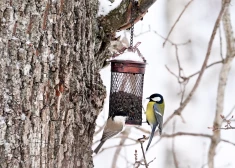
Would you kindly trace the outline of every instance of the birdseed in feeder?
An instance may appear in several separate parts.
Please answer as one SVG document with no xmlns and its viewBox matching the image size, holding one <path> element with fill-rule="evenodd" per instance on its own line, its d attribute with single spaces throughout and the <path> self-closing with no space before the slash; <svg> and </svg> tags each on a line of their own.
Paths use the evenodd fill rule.
<svg viewBox="0 0 235 168">
<path fill-rule="evenodd" d="M 122 91 L 117 92 L 111 93 L 110 98 L 110 107 L 109 105 L 110 116 L 121 111 L 126 112 L 128 117 L 126 124 L 136 124 L 141 125 L 142 121 L 142 98 L 141 96 L 137 96 L 133 94 Z"/>
</svg>

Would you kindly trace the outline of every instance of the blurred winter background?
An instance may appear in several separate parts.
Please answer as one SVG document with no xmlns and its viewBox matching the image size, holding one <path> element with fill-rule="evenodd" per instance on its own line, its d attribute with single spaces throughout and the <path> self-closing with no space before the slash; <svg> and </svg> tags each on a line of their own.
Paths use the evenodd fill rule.
<svg viewBox="0 0 235 168">
<path fill-rule="evenodd" d="M 138 22 L 135 26 L 135 34 L 134 43 L 141 41 L 139 48 L 146 59 L 148 64 L 146 67 L 143 98 L 147 97 L 153 93 L 159 93 L 164 96 L 166 106 L 164 119 L 168 118 L 180 105 L 181 97 L 180 93 L 181 89 L 177 79 L 166 69 L 165 64 L 174 73 L 178 74 L 178 66 L 175 52 L 175 48 L 172 44 L 168 43 L 163 48 L 164 39 L 159 36 L 160 35 L 166 38 L 171 28 L 189 0 L 158 0 L 149 10 L 142 21 Z M 186 10 L 180 19 L 169 38 L 173 42 L 177 44 L 184 43 L 191 41 L 185 45 L 178 45 L 179 58 L 186 77 L 200 70 L 206 54 L 210 37 L 217 17 L 221 8 L 221 0 L 194 0 Z M 175 123 L 175 128 L 174 132 L 184 132 L 213 135 L 213 131 L 207 127 L 213 125 L 216 108 L 216 102 L 219 74 L 222 64 L 216 64 L 206 70 L 198 87 L 192 99 L 182 113 L 183 120 L 180 116 L 175 116 L 163 129 L 163 134 L 173 134 L 173 123 Z M 177 162 L 179 168 L 207 168 L 208 159 L 208 153 L 211 140 L 205 137 L 185 136 L 177 136 L 174 138 L 163 138 L 158 142 L 160 136 L 155 136 L 149 150 L 146 154 L 147 161 L 155 160 L 150 164 L 150 168 L 172 168 L 176 167 L 173 157 L 173 152 L 176 156 Z M 140 144 L 135 141 L 144 135 L 149 136 L 149 133 L 143 132 L 133 126 L 126 128 L 125 135 L 129 135 L 127 139 L 122 139 L 123 133 L 117 137 L 109 140 L 105 143 L 99 154 L 94 156 L 94 162 L 95 168 L 132 168 L 135 161 L 134 151 L 138 150 L 138 159 L 142 159 L 142 154 Z M 215 168 L 235 168 L 235 146 L 224 142 L 220 142 L 216 149 L 215 164 Z M 94 138 L 93 150 L 97 145 L 102 135 L 102 128 L 108 116 L 108 101 L 110 86 L 110 65 L 101 71 L 102 78 L 107 90 L 107 96 L 104 108 L 97 120 L 97 126 L 96 130 L 99 131 Z M 232 109 L 235 104 L 235 63 L 233 62 L 225 91 L 224 113 L 225 117 Z M 221 60 L 220 42 L 219 29 L 218 31 L 211 52 L 208 64 Z M 221 138 L 229 141 L 235 144 L 235 130 L 221 130 Z M 235 29 L 235 1 L 232 0 L 230 6 L 232 25 Z M 186 95 L 190 92 L 198 76 L 191 78 L 186 86 Z M 222 49 L 223 57 L 226 55 L 226 43 L 221 22 Z M 129 31 L 117 33 L 117 35 L 127 36 L 129 40 Z M 147 131 L 150 131 L 150 127 L 144 122 L 141 127 Z M 146 106 L 147 100 L 143 99 L 144 108 Z M 125 144 L 120 148 L 116 147 L 121 144 Z M 172 150 L 173 140 L 174 142 L 174 152 Z M 144 144 L 144 148 L 146 148 L 147 140 Z M 231 122 L 234 127 L 235 123 Z M 235 109 L 233 113 L 235 116 Z"/>
</svg>

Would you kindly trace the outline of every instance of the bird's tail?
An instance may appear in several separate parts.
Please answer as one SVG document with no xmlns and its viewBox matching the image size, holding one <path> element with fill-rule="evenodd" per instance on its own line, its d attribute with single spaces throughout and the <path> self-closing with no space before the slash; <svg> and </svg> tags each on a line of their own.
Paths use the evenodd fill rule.
<svg viewBox="0 0 235 168">
<path fill-rule="evenodd" d="M 152 130 L 149 140 L 148 144 L 146 148 L 146 152 L 147 151 L 150 145 L 155 132 L 156 126 L 155 124 L 152 128 Z"/>
<path fill-rule="evenodd" d="M 98 145 L 94 151 L 94 153 L 98 154 L 96 153 L 98 153 L 100 149 L 103 145 L 105 141 L 101 141 L 99 145 Z"/>
</svg>

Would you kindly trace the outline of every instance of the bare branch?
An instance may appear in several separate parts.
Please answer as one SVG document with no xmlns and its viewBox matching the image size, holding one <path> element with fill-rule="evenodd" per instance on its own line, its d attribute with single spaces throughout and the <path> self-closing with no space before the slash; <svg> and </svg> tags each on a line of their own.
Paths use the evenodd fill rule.
<svg viewBox="0 0 235 168">
<path fill-rule="evenodd" d="M 175 115 L 180 115 L 183 110 L 191 99 L 194 93 L 199 85 L 200 82 L 206 68 L 207 64 L 210 54 L 212 46 L 217 30 L 219 26 L 220 21 L 223 15 L 225 10 L 229 3 L 225 3 L 222 7 L 218 16 L 215 23 L 210 40 L 208 46 L 207 52 L 202 67 L 195 84 L 194 85 L 191 91 L 180 107 L 176 110 L 175 111 L 173 114 L 168 117 L 164 123 L 164 127 Z"/>
<path fill-rule="evenodd" d="M 223 24 L 225 35 L 227 48 L 227 52 L 226 57 L 221 69 L 219 77 L 219 82 L 218 86 L 217 95 L 216 112 L 214 120 L 214 124 L 213 124 L 215 128 L 221 128 L 221 118 L 223 119 L 221 114 L 223 113 L 224 99 L 225 90 L 229 72 L 230 70 L 231 64 L 234 57 L 235 46 L 231 22 L 229 9 L 227 8 L 230 2 L 229 0 L 223 0 L 222 8 L 225 12 L 223 18 Z M 208 155 L 208 167 L 210 168 L 214 168 L 214 157 L 216 153 L 215 151 L 218 144 L 219 144 L 221 135 L 220 136 L 220 131 L 214 131 L 212 137 Z"/>
</svg>

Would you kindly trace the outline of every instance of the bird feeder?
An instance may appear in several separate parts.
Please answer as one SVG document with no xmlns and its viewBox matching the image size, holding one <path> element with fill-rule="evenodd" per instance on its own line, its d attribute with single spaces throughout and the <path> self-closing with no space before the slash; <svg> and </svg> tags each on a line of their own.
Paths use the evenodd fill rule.
<svg viewBox="0 0 235 168">
<path fill-rule="evenodd" d="M 119 111 L 126 112 L 128 117 L 126 121 L 126 124 L 135 125 L 141 125 L 142 123 L 142 102 L 143 88 L 145 68 L 146 63 L 145 62 L 141 62 L 125 60 L 112 60 L 111 63 L 111 86 L 110 90 L 109 109 L 109 116 L 112 116 L 119 112 Z"/>
<path fill-rule="evenodd" d="M 131 34 L 130 41 L 130 45 L 128 48 L 124 47 L 116 53 L 114 54 L 113 59 L 120 55 L 122 55 L 125 51 L 138 54 L 137 58 L 141 58 L 141 61 L 137 60 L 132 57 L 130 57 L 134 59 L 114 60 L 110 61 L 111 63 L 111 85 L 110 89 L 109 108 L 109 117 L 122 112 L 126 113 L 128 117 L 127 116 L 126 124 L 135 125 L 142 125 L 142 102 L 143 88 L 145 69 L 146 61 L 140 52 L 138 48 L 139 42 L 133 47 L 134 21 L 136 16 L 135 13 L 135 8 L 137 5 L 135 0 L 130 0 L 131 8 L 131 19 L 130 21 L 131 25 L 130 30 Z"/>
</svg>

